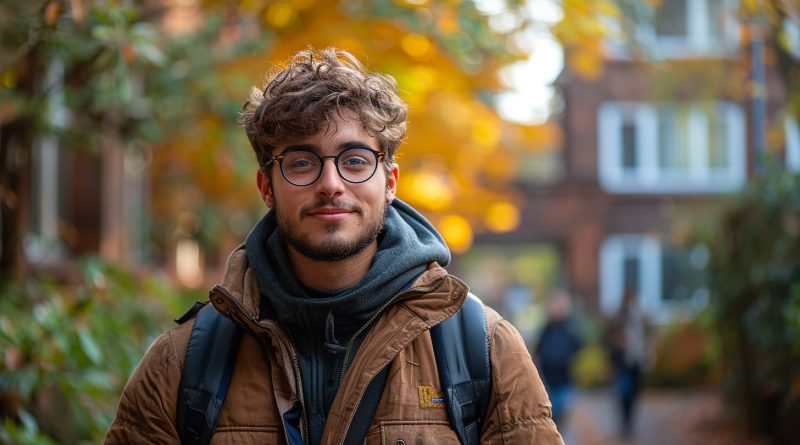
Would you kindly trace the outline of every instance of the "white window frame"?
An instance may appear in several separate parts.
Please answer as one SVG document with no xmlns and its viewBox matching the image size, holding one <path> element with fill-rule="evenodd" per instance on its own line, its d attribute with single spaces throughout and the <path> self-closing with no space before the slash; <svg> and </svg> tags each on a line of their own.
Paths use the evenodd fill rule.
<svg viewBox="0 0 800 445">
<path fill-rule="evenodd" d="M 784 35 L 790 54 L 796 59 L 800 59 L 800 26 L 798 26 L 792 18 L 788 17 L 783 19 L 783 27 Z"/>
<path fill-rule="evenodd" d="M 709 23 L 713 19 L 709 0 L 687 0 L 686 11 L 687 36 L 683 37 L 657 36 L 653 21 L 655 10 L 645 2 L 637 3 L 637 20 L 634 27 L 634 38 L 647 49 L 650 56 L 655 59 L 706 58 L 735 58 L 739 56 L 740 47 L 739 40 L 739 21 L 737 16 L 738 0 L 723 0 L 722 10 L 724 11 L 721 34 L 717 39 L 712 38 Z M 612 57 L 625 59 L 630 57 L 628 45 L 624 43 L 607 42 L 607 46 Z M 623 29 L 619 23 L 610 23 L 610 28 L 618 35 Z M 615 22 L 610 16 L 606 21 Z"/>
<path fill-rule="evenodd" d="M 59 235 L 58 228 L 60 214 L 59 203 L 63 192 L 60 188 L 59 153 L 61 146 L 59 139 L 54 134 L 47 134 L 35 140 L 32 152 L 32 187 L 31 194 L 32 202 L 36 207 L 36 220 L 25 236 L 23 245 L 26 258 L 33 263 L 45 263 L 59 260 L 65 255 L 65 248 Z M 64 104 L 64 65 L 62 59 L 56 58 L 48 67 L 43 88 L 50 91 L 46 118 L 51 127 L 65 129 L 69 122 L 69 113 Z"/>
<path fill-rule="evenodd" d="M 638 291 L 642 310 L 649 314 L 657 312 L 659 302 L 657 298 L 660 287 L 660 268 L 658 263 L 661 253 L 660 243 L 656 237 L 646 235 L 624 234 L 608 236 L 601 245 L 600 260 L 600 309 L 604 314 L 611 315 L 618 311 L 625 288 L 623 277 L 623 262 L 624 258 L 633 256 L 639 258 L 639 275 L 641 279 L 641 287 Z"/>
<path fill-rule="evenodd" d="M 600 311 L 607 316 L 613 316 L 619 309 L 625 288 L 623 273 L 624 269 L 624 258 L 635 257 L 639 259 L 639 275 L 641 282 L 638 291 L 640 309 L 654 321 L 660 323 L 668 322 L 683 314 L 693 314 L 707 303 L 709 291 L 705 288 L 696 289 L 689 301 L 665 301 L 662 294 L 662 243 L 657 236 L 642 234 L 613 234 L 605 237 L 600 250 Z"/>
<path fill-rule="evenodd" d="M 745 122 L 743 112 L 737 104 L 729 102 L 706 102 L 689 104 L 688 140 L 692 141 L 689 152 L 688 167 L 684 169 L 667 169 L 659 166 L 658 108 L 669 103 L 631 102 L 605 102 L 598 108 L 598 177 L 603 188 L 610 192 L 639 194 L 646 193 L 673 193 L 680 194 L 703 193 L 725 193 L 738 190 L 746 182 Z M 707 116 L 704 110 L 710 106 L 721 110 L 727 125 L 728 166 L 724 169 L 712 168 L 709 164 L 708 129 Z M 632 115 L 636 128 L 636 145 L 638 165 L 634 168 L 623 168 L 622 163 L 622 121 Z"/>
</svg>

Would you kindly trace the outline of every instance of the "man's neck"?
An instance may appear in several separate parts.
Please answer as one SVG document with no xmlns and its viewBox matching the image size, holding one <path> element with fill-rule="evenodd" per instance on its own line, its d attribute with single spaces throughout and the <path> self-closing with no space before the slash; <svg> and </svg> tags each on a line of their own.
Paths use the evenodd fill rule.
<svg viewBox="0 0 800 445">
<path fill-rule="evenodd" d="M 377 241 L 354 256 L 343 260 L 334 262 L 316 261 L 302 255 L 291 246 L 287 246 L 288 255 L 298 280 L 304 285 L 311 288 L 323 290 L 333 290 L 351 287 L 359 283 L 369 270 L 373 258 L 377 250 Z"/>
</svg>

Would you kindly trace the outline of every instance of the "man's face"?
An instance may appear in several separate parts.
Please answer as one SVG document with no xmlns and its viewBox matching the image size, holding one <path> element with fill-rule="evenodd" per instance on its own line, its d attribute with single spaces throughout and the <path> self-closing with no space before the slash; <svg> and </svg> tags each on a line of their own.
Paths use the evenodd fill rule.
<svg viewBox="0 0 800 445">
<path fill-rule="evenodd" d="M 366 182 L 354 184 L 346 181 L 339 176 L 333 159 L 325 159 L 321 175 L 315 182 L 307 186 L 295 186 L 288 182 L 281 174 L 278 162 L 271 164 L 271 178 L 259 170 L 257 181 L 263 200 L 275 213 L 278 225 L 278 231 L 289 247 L 304 256 L 317 261 L 340 261 L 356 255 L 374 243 L 383 226 L 387 205 L 394 199 L 399 173 L 398 165 L 394 164 L 388 175 L 381 159 L 374 175 Z M 346 113 L 344 118 L 334 114 L 326 130 L 291 144 L 277 147 L 273 154 L 280 154 L 299 147 L 311 150 L 321 156 L 335 156 L 348 147 L 359 145 L 380 151 L 378 139 L 368 135 L 360 121 Z"/>
</svg>

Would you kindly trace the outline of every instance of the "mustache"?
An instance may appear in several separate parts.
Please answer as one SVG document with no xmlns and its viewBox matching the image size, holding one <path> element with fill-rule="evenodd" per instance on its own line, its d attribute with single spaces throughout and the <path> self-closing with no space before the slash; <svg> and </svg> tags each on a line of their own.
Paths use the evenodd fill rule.
<svg viewBox="0 0 800 445">
<path fill-rule="evenodd" d="M 319 199 L 319 200 L 300 209 L 300 215 L 305 216 L 320 209 L 328 207 L 345 209 L 353 212 L 360 213 L 363 211 L 362 207 L 354 203 L 348 203 L 339 199 Z"/>
</svg>

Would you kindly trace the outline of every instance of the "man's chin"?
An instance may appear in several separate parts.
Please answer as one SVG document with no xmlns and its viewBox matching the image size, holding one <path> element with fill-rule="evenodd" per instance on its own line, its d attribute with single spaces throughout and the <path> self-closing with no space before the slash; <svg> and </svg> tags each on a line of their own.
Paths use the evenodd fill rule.
<svg viewBox="0 0 800 445">
<path fill-rule="evenodd" d="M 292 247 L 300 254 L 314 261 L 327 262 L 337 262 L 346 260 L 355 256 L 364 251 L 367 246 L 352 242 L 347 243 L 339 241 L 335 241 L 327 240 L 326 242 L 314 243 L 303 242 L 297 243 L 292 243 Z"/>
</svg>

